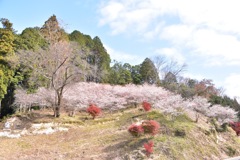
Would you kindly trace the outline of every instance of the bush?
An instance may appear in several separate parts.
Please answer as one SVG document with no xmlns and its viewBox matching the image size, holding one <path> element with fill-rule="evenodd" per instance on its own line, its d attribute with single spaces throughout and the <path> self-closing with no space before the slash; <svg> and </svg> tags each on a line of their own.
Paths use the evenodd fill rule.
<svg viewBox="0 0 240 160">
<path fill-rule="evenodd" d="M 133 136 L 137 137 L 141 135 L 144 131 L 144 130 L 141 125 L 132 124 L 128 129 L 128 132 Z"/>
<path fill-rule="evenodd" d="M 147 121 L 144 121 L 142 124 L 142 128 L 144 129 L 144 133 L 149 134 L 155 135 L 156 134 L 159 132 L 160 125 L 157 121 L 151 120 Z"/>
<path fill-rule="evenodd" d="M 93 104 L 89 105 L 89 107 L 87 108 L 87 112 L 93 117 L 94 120 L 96 116 L 100 115 L 101 111 L 101 109 L 95 105 Z"/>
<path fill-rule="evenodd" d="M 142 103 L 142 105 L 145 111 L 147 111 L 151 110 L 151 104 L 145 101 Z"/>
<path fill-rule="evenodd" d="M 186 135 L 186 134 L 185 130 L 178 129 L 174 131 L 174 135 L 180 137 L 184 138 Z"/>
<path fill-rule="evenodd" d="M 147 142 L 149 143 L 144 143 L 144 147 L 146 152 L 146 156 L 147 154 L 148 158 L 153 151 L 153 144 L 154 146 L 153 142 Z"/>
<path fill-rule="evenodd" d="M 240 134 L 240 122 L 230 122 L 229 124 L 232 129 L 236 132 L 237 136 L 239 136 Z"/>
</svg>

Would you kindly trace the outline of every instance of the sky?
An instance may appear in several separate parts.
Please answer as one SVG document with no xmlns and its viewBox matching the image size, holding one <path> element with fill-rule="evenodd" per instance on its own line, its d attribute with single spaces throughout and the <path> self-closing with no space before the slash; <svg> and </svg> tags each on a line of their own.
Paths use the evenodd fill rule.
<svg viewBox="0 0 240 160">
<path fill-rule="evenodd" d="M 93 37 L 98 36 L 101 40 L 113 60 L 134 65 L 142 63 L 146 57 L 151 58 L 158 56 L 162 56 L 187 64 L 187 70 L 183 76 L 199 80 L 204 79 L 211 79 L 217 87 L 223 87 L 227 95 L 231 97 L 240 97 L 240 23 L 239 18 L 240 12 L 239 5 L 239 1 L 235 0 L 228 1 L 226 0 L 167 0 L 20 0 L 0 0 L 0 18 L 8 18 L 13 24 L 13 28 L 20 33 L 27 27 L 41 27 L 48 18 L 54 14 L 56 15 L 62 27 L 70 34 L 73 30 L 78 30 Z"/>
</svg>

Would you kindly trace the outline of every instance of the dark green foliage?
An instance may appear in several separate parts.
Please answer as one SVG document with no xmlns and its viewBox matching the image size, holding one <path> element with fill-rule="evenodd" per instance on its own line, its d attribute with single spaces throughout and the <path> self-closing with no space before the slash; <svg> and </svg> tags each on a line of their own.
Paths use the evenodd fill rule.
<svg viewBox="0 0 240 160">
<path fill-rule="evenodd" d="M 128 84 L 132 82 L 131 71 L 131 65 L 126 63 L 123 66 L 120 62 L 116 62 L 115 60 L 115 63 L 111 68 L 109 76 L 109 83 L 112 84 L 118 84 L 123 85 Z"/>
<path fill-rule="evenodd" d="M 49 86 L 49 80 L 45 77 L 41 75 L 37 75 L 39 76 L 33 78 L 32 73 L 33 75 L 32 69 L 26 67 L 22 67 L 20 72 L 23 78 L 20 82 L 22 82 L 18 84 L 21 86 L 21 87 L 26 89 L 28 93 L 35 93 L 39 86 L 40 87 L 44 87 L 48 88 Z"/>
<path fill-rule="evenodd" d="M 238 113 L 238 117 L 240 117 L 240 105 L 236 99 L 236 98 L 233 99 L 225 95 L 225 96 L 212 95 L 209 100 L 209 101 L 212 105 L 217 104 L 219 104 L 223 106 L 228 106 L 236 110 L 237 112 L 238 110 L 239 115 Z"/>
<path fill-rule="evenodd" d="M 195 92 L 194 88 L 191 88 L 183 84 L 180 84 L 178 88 L 178 92 L 177 90 L 178 94 L 180 94 L 183 98 L 187 98 L 186 99 L 194 97 L 196 93 Z"/>
<path fill-rule="evenodd" d="M 146 58 L 141 65 L 140 70 L 140 74 L 142 75 L 142 79 L 144 83 L 155 84 L 159 81 L 159 78 L 157 70 L 153 62 L 148 58 Z"/>
<path fill-rule="evenodd" d="M 37 50 L 40 48 L 46 48 L 47 46 L 47 41 L 40 35 L 40 31 L 39 28 L 35 27 L 36 28 L 27 28 L 24 30 L 23 30 L 21 34 L 16 36 L 16 39 L 14 43 L 16 44 L 17 49 L 30 50 L 36 51 Z"/>
<path fill-rule="evenodd" d="M 14 100 L 14 92 L 16 85 L 13 84 L 13 83 L 9 83 L 11 84 L 7 87 L 7 90 L 6 95 L 5 93 L 3 100 L 2 98 L 1 105 L 2 107 L 0 109 L 0 118 L 4 118 L 3 117 L 14 113 L 14 110 L 11 105 L 13 104 Z"/>
<path fill-rule="evenodd" d="M 161 85 L 168 90 L 172 92 L 173 92 L 177 93 L 179 90 L 178 91 L 179 87 L 177 83 L 162 83 Z"/>
<path fill-rule="evenodd" d="M 131 73 L 132 80 L 134 84 L 142 84 L 143 79 L 142 81 L 142 75 L 140 73 L 140 65 L 134 65 L 136 66 L 132 66 Z"/>
<path fill-rule="evenodd" d="M 87 81 L 102 82 L 108 82 L 108 77 L 110 69 L 110 64 L 111 60 L 109 55 L 103 45 L 99 37 L 95 36 L 92 40 L 91 36 L 87 35 L 84 34 L 76 30 L 69 35 L 70 42 L 71 41 L 75 41 L 85 53 L 87 63 L 90 65 L 91 65 L 91 73 L 86 76 Z"/>
<path fill-rule="evenodd" d="M 91 36 L 87 35 L 84 34 L 79 31 L 75 30 L 70 34 L 69 35 L 69 40 L 72 41 L 78 42 L 78 44 L 82 47 L 86 47 L 90 49 L 93 48 L 94 44 L 92 39 Z"/>
<path fill-rule="evenodd" d="M 10 84 L 13 78 L 14 72 L 14 45 L 13 47 L 14 36 L 12 30 L 12 25 L 9 21 L 5 19 L 1 19 L 2 25 L 3 23 L 3 28 L 0 28 L 0 102 L 4 96 L 7 92 L 7 88 Z"/>
<path fill-rule="evenodd" d="M 97 54 L 95 61 L 95 63 L 97 63 L 101 70 L 109 70 L 110 68 L 110 64 L 111 60 L 109 55 L 103 45 L 99 37 L 98 38 L 97 36 L 93 38 L 94 46 L 93 50 L 95 54 Z"/>
<path fill-rule="evenodd" d="M 101 82 L 103 83 L 108 82 L 108 76 L 110 69 L 110 64 L 111 60 L 109 55 L 103 45 L 99 37 L 94 37 L 93 40 L 93 44 L 94 44 L 93 48 L 90 48 L 90 54 L 88 58 L 88 62 L 93 66 L 95 67 L 92 67 L 97 69 L 92 71 L 94 71 L 94 75 L 92 76 L 96 77 L 94 79 L 95 82 Z"/>
<path fill-rule="evenodd" d="M 13 24 L 7 19 L 5 18 L 1 18 L 0 20 L 3 26 L 3 29 L 6 29 L 12 32 L 14 32 L 14 29 L 12 28 Z"/>
<path fill-rule="evenodd" d="M 226 95 L 222 97 L 223 96 L 212 95 L 210 98 L 209 102 L 211 102 L 213 104 L 219 104 L 225 106 L 230 106 L 231 108 L 238 109 L 239 111 L 240 107 L 240 106 L 235 98 L 233 99 L 227 96 Z"/>
<path fill-rule="evenodd" d="M 12 96 L 14 89 L 15 86 L 21 78 L 21 77 L 16 70 L 17 62 L 14 51 L 14 43 L 13 45 L 14 37 L 12 25 L 7 19 L 1 19 L 2 24 L 4 28 L 0 28 L 0 111 L 3 111 L 3 113 L 0 113 L 0 117 L 2 117 L 6 114 L 7 114 L 9 110 L 7 108 L 11 105 L 13 101 Z"/>
</svg>

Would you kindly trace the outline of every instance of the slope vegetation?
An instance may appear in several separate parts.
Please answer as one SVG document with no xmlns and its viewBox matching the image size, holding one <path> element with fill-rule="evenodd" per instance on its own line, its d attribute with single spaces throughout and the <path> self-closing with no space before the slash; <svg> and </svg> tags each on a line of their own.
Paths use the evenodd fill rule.
<svg viewBox="0 0 240 160">
<path fill-rule="evenodd" d="M 141 106 L 138 106 L 113 112 L 105 111 L 98 117 L 93 120 L 91 116 L 84 112 L 79 112 L 73 117 L 69 117 L 65 112 L 60 118 L 56 119 L 51 116 L 50 112 L 46 111 L 36 111 L 26 114 L 16 115 L 24 126 L 18 130 L 25 128 L 27 130 L 34 124 L 52 123 L 56 125 L 51 128 L 58 127 L 63 127 L 68 128 L 68 131 L 61 131 L 50 134 L 33 134 L 23 135 L 19 138 L 11 138 L 1 137 L 0 140 L 1 150 L 0 148 L 1 159 L 19 159 L 23 160 L 38 159 L 73 159 L 94 160 L 117 159 L 144 159 L 179 160 L 184 159 L 188 160 L 197 159 L 207 159 L 211 160 L 216 159 L 223 159 L 228 157 L 240 155 L 240 148 L 239 150 L 240 141 L 233 130 L 227 126 L 226 132 L 216 132 L 216 123 L 213 123 L 206 117 L 201 114 L 198 122 L 194 122 L 194 114 L 190 113 L 173 116 L 169 114 L 163 114 L 159 109 L 153 109 L 148 112 L 143 111 Z M 149 135 L 144 135 L 137 137 L 131 136 L 128 132 L 128 128 L 131 124 L 145 120 L 151 120 L 159 122 L 160 126 L 160 130 L 155 136 Z M 154 142 L 153 152 L 148 158 L 145 154 L 145 150 L 143 144 L 149 141 Z M 15 129 L 10 132 L 17 132 Z"/>
</svg>

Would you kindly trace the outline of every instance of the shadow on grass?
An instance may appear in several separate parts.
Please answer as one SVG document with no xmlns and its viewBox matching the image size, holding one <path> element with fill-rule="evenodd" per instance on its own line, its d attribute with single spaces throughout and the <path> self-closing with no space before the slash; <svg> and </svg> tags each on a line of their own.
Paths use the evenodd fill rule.
<svg viewBox="0 0 240 160">
<path fill-rule="evenodd" d="M 132 137 L 127 140 L 122 141 L 112 145 L 108 146 L 103 149 L 103 151 L 109 153 L 107 152 L 111 153 L 109 152 L 116 152 L 113 154 L 117 153 L 115 154 L 122 154 L 129 153 L 137 149 L 141 149 L 143 148 L 143 144 L 148 142 L 151 138 L 143 138 L 139 137 L 139 138 Z"/>
</svg>

